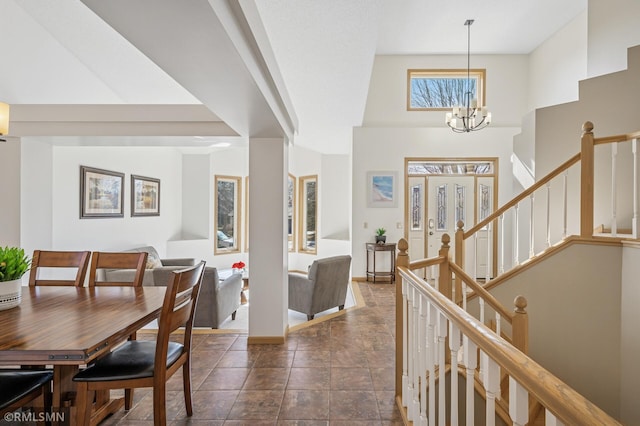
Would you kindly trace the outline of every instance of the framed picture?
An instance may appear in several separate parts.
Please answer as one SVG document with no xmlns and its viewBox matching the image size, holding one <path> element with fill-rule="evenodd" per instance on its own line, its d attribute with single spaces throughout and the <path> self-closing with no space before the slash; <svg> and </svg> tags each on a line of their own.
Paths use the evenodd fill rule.
<svg viewBox="0 0 640 426">
<path fill-rule="evenodd" d="M 124 197 L 124 174 L 122 173 L 104 170 L 84 166 L 80 166 L 80 218 L 91 218 L 124 217 L 123 205 Z"/>
<path fill-rule="evenodd" d="M 393 171 L 386 172 L 383 171 L 379 172 L 367 172 L 367 207 L 397 207 L 398 202 L 397 181 L 397 172 Z"/>
<path fill-rule="evenodd" d="M 131 216 L 160 216 L 160 180 L 158 179 L 134 175 L 131 175 Z"/>
</svg>

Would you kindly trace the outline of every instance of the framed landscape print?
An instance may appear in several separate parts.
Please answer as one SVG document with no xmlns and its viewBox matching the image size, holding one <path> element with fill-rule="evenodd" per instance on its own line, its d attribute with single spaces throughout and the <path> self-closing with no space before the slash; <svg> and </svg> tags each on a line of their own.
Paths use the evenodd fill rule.
<svg viewBox="0 0 640 426">
<path fill-rule="evenodd" d="M 131 216 L 160 216 L 160 180 L 158 179 L 134 175 L 131 175 Z"/>
<path fill-rule="evenodd" d="M 124 217 L 123 205 L 124 197 L 124 174 L 117 172 L 88 167 L 84 166 L 80 166 L 80 218 L 91 218 Z"/>
<path fill-rule="evenodd" d="M 397 207 L 397 174 L 394 170 L 387 172 L 367 172 L 367 207 Z"/>
</svg>

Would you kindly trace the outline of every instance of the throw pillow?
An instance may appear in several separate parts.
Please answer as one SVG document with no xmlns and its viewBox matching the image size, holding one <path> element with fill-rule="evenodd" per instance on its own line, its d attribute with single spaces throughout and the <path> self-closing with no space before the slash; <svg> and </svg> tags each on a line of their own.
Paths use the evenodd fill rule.
<svg viewBox="0 0 640 426">
<path fill-rule="evenodd" d="M 158 253 L 152 252 L 154 253 L 148 253 L 147 261 L 146 265 L 146 269 L 152 269 L 157 267 L 161 267 L 163 266 L 160 259 L 157 254 Z"/>
</svg>

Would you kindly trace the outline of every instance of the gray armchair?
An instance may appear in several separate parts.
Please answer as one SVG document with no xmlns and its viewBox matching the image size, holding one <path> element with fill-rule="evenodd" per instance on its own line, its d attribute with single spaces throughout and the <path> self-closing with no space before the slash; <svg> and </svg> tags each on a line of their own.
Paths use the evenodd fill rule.
<svg viewBox="0 0 640 426">
<path fill-rule="evenodd" d="M 168 282 L 170 272 L 194 265 L 198 262 L 193 258 L 181 258 L 161 259 L 154 247 L 150 246 L 145 246 L 127 250 L 123 252 L 148 252 L 147 265 L 144 274 L 142 286 L 154 286 L 155 282 L 158 278 L 164 283 Z M 105 271 L 105 276 L 100 277 L 100 279 L 106 279 L 110 281 L 125 281 L 130 280 L 131 270 L 115 270 L 111 271 Z"/>
<path fill-rule="evenodd" d="M 234 273 L 224 280 L 220 280 L 216 267 L 205 267 L 204 273 L 196 308 L 194 322 L 194 327 L 209 327 L 215 329 L 230 316 L 235 320 L 236 311 L 240 307 L 241 301 L 240 297 L 242 288 L 242 273 Z M 164 271 L 154 276 L 155 282 L 155 286 L 166 286 L 170 278 L 170 271 Z"/>
<path fill-rule="evenodd" d="M 349 281 L 349 276 L 351 256 L 343 255 L 315 260 L 311 266 L 307 275 L 299 273 L 289 273 L 288 293 L 289 297 L 289 309 L 307 314 L 307 319 L 311 321 L 317 313 L 336 307 L 341 311 L 344 307 Z"/>
<path fill-rule="evenodd" d="M 194 327 L 207 327 L 216 328 L 230 316 L 234 319 L 236 311 L 240 306 L 240 298 L 242 287 L 242 273 L 233 274 L 221 282 L 215 267 L 206 267 L 204 273 L 197 304 L 194 322 Z M 143 286 L 166 286 L 171 278 L 171 272 L 197 264 L 196 260 L 192 258 L 161 259 L 153 246 L 146 246 L 128 250 L 126 252 L 139 252 L 144 251 L 148 253 L 147 268 L 144 273 Z M 125 281 L 136 271 L 132 270 L 107 270 L 103 271 L 108 281 Z"/>
</svg>

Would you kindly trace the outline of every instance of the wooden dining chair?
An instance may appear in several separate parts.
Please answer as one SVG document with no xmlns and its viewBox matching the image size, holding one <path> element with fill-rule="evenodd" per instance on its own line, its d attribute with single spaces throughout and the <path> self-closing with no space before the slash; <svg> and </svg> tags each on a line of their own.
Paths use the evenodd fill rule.
<svg viewBox="0 0 640 426">
<path fill-rule="evenodd" d="M 80 287 L 83 286 L 89 263 L 90 251 L 54 251 L 34 250 L 31 262 L 31 266 L 29 280 L 29 286 L 59 286 L 63 285 Z M 74 279 L 56 279 L 50 278 L 46 279 L 42 279 L 38 276 L 47 268 L 76 268 L 76 274 Z"/>
<path fill-rule="evenodd" d="M 89 287 L 100 286 L 131 286 L 138 287 L 142 286 L 143 279 L 147 261 L 148 253 L 144 252 L 93 252 L 89 277 Z M 104 270 L 101 275 L 98 270 Z M 105 277 L 98 277 L 102 275 Z"/>
<path fill-rule="evenodd" d="M 184 399 L 187 415 L 192 416 L 190 363 L 191 355 L 191 336 L 195 309 L 203 274 L 205 262 L 201 261 L 198 265 L 174 272 L 167 287 L 159 321 L 157 337 L 155 341 L 128 341 L 77 374 L 73 379 L 77 386 L 76 406 L 77 414 L 77 425 L 89 425 L 91 421 L 92 403 L 96 392 L 111 389 L 130 389 L 144 387 L 153 387 L 154 425 L 166 425 L 166 381 L 182 366 Z M 184 332 L 171 337 L 172 332 L 184 325 Z M 182 337 L 182 342 L 176 341 L 176 337 Z"/>
<path fill-rule="evenodd" d="M 8 369 L 4 370 L 0 369 L 0 419 L 5 418 L 4 415 L 14 411 L 30 403 L 34 408 L 46 410 L 50 408 L 51 404 L 51 381 L 53 377 L 53 372 L 49 370 L 20 370 Z"/>
</svg>

